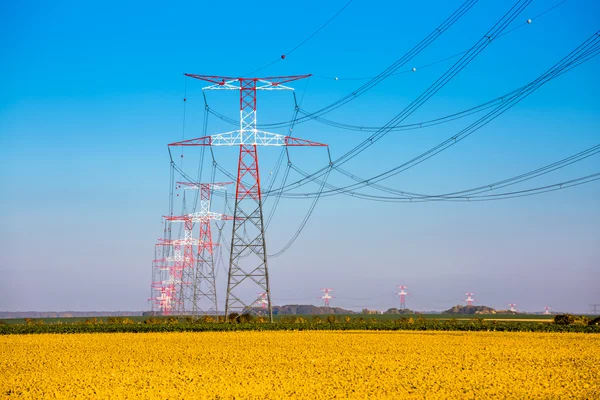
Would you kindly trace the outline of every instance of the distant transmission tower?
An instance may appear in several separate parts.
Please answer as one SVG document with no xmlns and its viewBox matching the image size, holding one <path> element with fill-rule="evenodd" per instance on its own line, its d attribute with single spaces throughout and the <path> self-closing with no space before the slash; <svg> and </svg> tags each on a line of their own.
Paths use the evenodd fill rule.
<svg viewBox="0 0 600 400">
<path fill-rule="evenodd" d="M 261 307 L 264 311 L 268 306 L 267 294 L 265 293 L 258 293 L 259 297 L 259 301 L 258 301 L 261 306 Z"/>
<path fill-rule="evenodd" d="M 168 216 L 164 217 L 167 221 L 184 223 L 185 230 L 182 279 L 180 283 L 178 310 L 179 315 L 195 315 L 212 314 L 218 317 L 217 295 L 213 254 L 214 248 L 211 231 L 211 220 L 228 220 L 232 218 L 221 214 L 210 211 L 210 196 L 212 190 L 225 190 L 225 186 L 233 182 L 216 183 L 176 182 L 180 186 L 185 186 L 185 189 L 199 190 L 200 211 L 180 216 Z M 193 224 L 199 224 L 199 235 L 197 239 L 192 238 Z"/>
<path fill-rule="evenodd" d="M 405 300 L 406 295 L 409 294 L 404 290 L 408 288 L 407 286 L 402 285 L 396 287 L 401 290 L 397 294 L 400 299 L 400 309 L 402 310 L 406 309 Z"/>
<path fill-rule="evenodd" d="M 152 263 L 153 275 L 152 273 L 151 296 L 150 301 L 152 301 L 152 311 L 160 314 L 161 315 L 170 315 L 173 306 L 171 302 L 170 283 L 169 284 L 170 275 L 169 268 L 164 253 L 164 246 L 160 243 L 155 246 L 155 257 Z"/>
<path fill-rule="evenodd" d="M 320 298 L 324 300 L 324 306 L 326 307 L 330 307 L 330 299 L 334 298 L 329 294 L 329 293 L 333 291 L 333 289 L 329 288 L 325 288 L 320 290 L 324 292 L 324 295 Z"/>
<path fill-rule="evenodd" d="M 516 304 L 515 303 L 511 303 L 509 304 L 508 304 L 510 308 L 510 311 L 513 312 L 517 312 L 516 308 Z"/>
<path fill-rule="evenodd" d="M 169 272 L 169 278 L 161 283 L 168 289 L 164 293 L 170 297 L 171 308 L 167 314 L 175 313 L 178 315 L 182 315 L 184 311 L 184 292 L 192 282 L 186 279 L 188 275 L 186 270 L 191 270 L 193 261 L 193 255 L 191 249 L 194 244 L 197 244 L 197 240 L 191 238 L 191 224 L 185 227 L 185 237 L 182 239 L 160 239 L 159 244 L 172 248 L 172 254 L 164 259 L 167 261 L 167 269 Z M 184 218 L 182 217 L 162 217 L 168 220 L 173 220 L 169 218 Z M 184 249 L 183 255 L 182 248 Z"/>
<path fill-rule="evenodd" d="M 323 144 L 257 130 L 256 126 L 257 90 L 294 90 L 282 84 L 309 77 L 311 75 L 259 78 L 229 77 L 186 74 L 186 76 L 213 83 L 202 90 L 235 90 L 240 92 L 240 130 L 168 144 L 171 146 L 239 146 L 239 155 L 234 216 L 225 309 L 226 316 L 233 312 L 241 313 L 253 312 L 252 306 L 258 299 L 253 289 L 257 289 L 267 294 L 268 309 L 271 323 L 273 319 L 267 263 L 267 255 L 258 162 L 257 146 L 327 146 Z"/>
<path fill-rule="evenodd" d="M 467 304 L 467 306 L 472 306 L 474 299 L 471 297 L 475 294 L 471 292 L 468 292 L 464 294 L 468 297 L 467 298 L 465 301 Z"/>
<path fill-rule="evenodd" d="M 156 295 L 153 299 L 160 309 L 163 315 L 170 315 L 173 313 L 180 313 L 181 309 L 181 287 L 188 283 L 183 280 L 184 260 L 184 256 L 182 253 L 182 246 L 185 246 L 190 239 L 183 238 L 174 240 L 166 239 L 159 239 L 157 246 L 162 246 L 160 252 L 164 256 L 154 261 L 155 267 L 160 270 L 167 271 L 167 275 L 163 276 L 162 280 L 153 282 L 152 286 L 156 291 Z"/>
<path fill-rule="evenodd" d="M 593 315 L 594 315 L 598 314 L 598 309 L 600 306 L 600 304 L 590 304 L 590 310 Z"/>
<path fill-rule="evenodd" d="M 551 310 L 551 307 L 547 306 L 545 306 L 545 311 L 542 313 L 545 315 L 549 315 L 551 314 L 549 310 Z"/>
<path fill-rule="evenodd" d="M 151 287 L 151 293 L 152 311 L 160 314 L 161 315 L 170 315 L 174 309 L 175 305 L 174 298 L 175 295 L 174 290 L 174 279 L 171 275 L 171 267 L 167 266 L 167 261 L 164 257 L 164 246 L 160 243 L 155 246 L 155 258 L 153 261 L 153 275 Z"/>
</svg>

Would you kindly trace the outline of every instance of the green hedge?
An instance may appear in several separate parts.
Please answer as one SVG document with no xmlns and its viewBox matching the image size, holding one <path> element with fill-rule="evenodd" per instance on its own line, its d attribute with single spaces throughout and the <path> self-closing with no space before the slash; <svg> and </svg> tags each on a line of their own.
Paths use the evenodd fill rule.
<svg viewBox="0 0 600 400">
<path fill-rule="evenodd" d="M 0 334 L 27 334 L 50 333 L 60 334 L 71 333 L 109 333 L 126 332 L 133 333 L 156 332 L 194 332 L 217 331 L 274 331 L 297 330 L 340 330 L 393 331 L 397 330 L 410 331 L 493 331 L 516 332 L 565 332 L 600 333 L 600 325 L 567 325 L 547 323 L 521 322 L 498 322 L 478 320 L 462 321 L 440 321 L 407 319 L 391 321 L 361 321 L 357 320 L 328 322 L 322 320 L 266 323 L 252 322 L 235 323 L 187 321 L 174 319 L 141 323 L 133 323 L 129 321 L 114 323 L 98 323 L 46 324 L 0 325 Z"/>
</svg>

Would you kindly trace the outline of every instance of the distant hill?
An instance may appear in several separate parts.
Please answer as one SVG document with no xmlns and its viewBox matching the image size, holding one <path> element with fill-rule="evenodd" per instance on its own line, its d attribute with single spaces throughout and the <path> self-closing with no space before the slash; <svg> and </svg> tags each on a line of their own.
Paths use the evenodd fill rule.
<svg viewBox="0 0 600 400">
<path fill-rule="evenodd" d="M 281 306 L 273 306 L 273 315 L 312 315 L 335 314 L 355 314 L 354 311 L 344 309 L 336 307 L 323 307 L 311 305 L 285 305 Z M 264 312 L 264 310 L 260 308 L 255 308 L 255 311 L 260 312 Z"/>
<path fill-rule="evenodd" d="M 159 313 L 136 311 L 71 311 L 51 312 L 25 311 L 23 312 L 0 312 L 0 319 L 25 318 L 60 318 L 83 317 L 100 317 L 123 316 L 123 317 L 148 315 L 155 315 Z M 285 305 L 281 306 L 273 306 L 273 315 L 313 315 L 336 314 L 356 314 L 356 312 L 336 307 L 323 307 L 311 305 Z M 265 312 L 261 307 L 253 309 L 258 313 Z"/>
<path fill-rule="evenodd" d="M 416 313 L 412 310 L 408 309 L 403 309 L 391 308 L 386 311 L 382 314 L 414 314 Z"/>
<path fill-rule="evenodd" d="M 445 314 L 495 314 L 497 313 L 495 309 L 485 306 L 469 306 L 457 305 L 443 312 Z"/>
<path fill-rule="evenodd" d="M 72 311 L 50 312 L 29 311 L 17 312 L 0 312 L 0 319 L 25 318 L 60 318 L 83 317 L 97 317 L 120 316 L 141 316 L 143 311 Z"/>
</svg>

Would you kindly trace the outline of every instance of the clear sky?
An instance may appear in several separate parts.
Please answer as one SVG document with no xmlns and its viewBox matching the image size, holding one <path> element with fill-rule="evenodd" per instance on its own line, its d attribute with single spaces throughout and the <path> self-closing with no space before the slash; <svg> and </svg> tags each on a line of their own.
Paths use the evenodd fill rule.
<svg viewBox="0 0 600 400">
<path fill-rule="evenodd" d="M 275 1 L 251 2 L 84 2 L 0 2 L 0 146 L 2 150 L 0 266 L 0 311 L 148 310 L 154 242 L 161 236 L 161 216 L 168 211 L 169 158 L 166 145 L 176 140 L 201 136 L 203 114 L 202 82 L 183 78 L 183 73 L 242 75 L 271 63 L 308 37 L 348 1 L 308 1 L 300 3 Z M 397 305 L 396 285 L 408 285 L 407 307 L 419 310 L 442 310 L 464 301 L 466 291 L 475 292 L 476 303 L 502 309 L 514 302 L 520 310 L 540 311 L 547 305 L 558 311 L 586 312 L 600 297 L 600 181 L 581 186 L 530 197 L 478 203 L 435 202 L 414 204 L 369 202 L 341 195 L 321 199 L 302 234 L 288 251 L 269 263 L 274 304 L 319 304 L 320 287 L 331 287 L 334 307 L 386 309 Z M 431 194 L 476 187 L 544 166 L 600 143 L 600 57 L 595 58 L 545 85 L 474 135 L 418 166 L 381 183 L 395 188 Z M 311 79 L 293 84 L 303 109 L 314 111 L 357 89 L 368 78 L 378 74 L 421 40 L 457 8 L 463 1 L 353 1 L 336 19 L 292 54 L 259 72 L 264 75 L 315 74 Z M 524 25 L 492 43 L 455 78 L 405 122 L 427 121 L 478 105 L 532 81 L 600 28 L 600 3 L 592 0 L 569 0 L 539 18 L 534 18 L 561 0 L 534 0 L 509 28 Z M 464 17 L 402 70 L 418 67 L 417 71 L 394 75 L 354 101 L 325 116 L 338 121 L 369 126 L 383 126 L 456 62 L 457 58 L 420 68 L 470 48 L 515 2 L 480 0 Z M 447 138 L 477 119 L 481 114 L 434 127 L 391 133 L 343 167 L 360 176 L 370 177 L 404 162 Z M 267 235 L 269 254 L 277 251 L 287 243 L 310 206 L 310 200 L 282 200 Z M 313 121 L 295 127 L 294 136 L 329 144 L 334 159 L 361 141 L 368 134 L 330 127 Z M 294 109 L 291 93 L 260 93 L 258 103 L 258 122 L 288 121 Z M 553 173 L 507 189 L 521 190 L 600 172 L 599 154 Z M 326 153 L 318 149 L 292 149 L 292 161 L 305 171 L 314 171 L 327 164 Z M 216 111 L 236 119 L 238 115 L 236 93 L 210 93 L 207 100 Z M 261 148 L 261 170 L 266 181 L 280 151 Z M 215 149 L 218 162 L 230 172 L 236 169 L 235 150 Z M 187 149 L 183 168 L 193 176 L 198 149 Z M 212 116 L 208 122 L 209 134 L 227 131 L 232 127 Z M 350 180 L 333 171 L 329 183 L 347 185 Z M 220 266 L 218 286 L 224 301 L 225 275 Z M 296 191 L 315 191 L 319 187 L 312 183 Z M 185 125 L 183 119 L 184 95 L 187 99 Z M 290 181 L 301 178 L 292 172 Z"/>
</svg>

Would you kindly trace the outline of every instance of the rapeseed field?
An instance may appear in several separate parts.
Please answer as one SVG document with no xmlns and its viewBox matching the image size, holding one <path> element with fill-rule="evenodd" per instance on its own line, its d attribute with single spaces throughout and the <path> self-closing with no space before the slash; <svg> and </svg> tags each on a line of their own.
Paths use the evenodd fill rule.
<svg viewBox="0 0 600 400">
<path fill-rule="evenodd" d="M 557 398 L 600 399 L 600 335 L 563 333 L 450 332 L 279 331 L 275 332 L 216 332 L 81 334 L 0 335 L 0 398 L 68 398 L 97 399 L 108 398 L 207 399 L 374 398 L 404 399 L 409 398 L 445 399 L 488 398 Z"/>
</svg>

